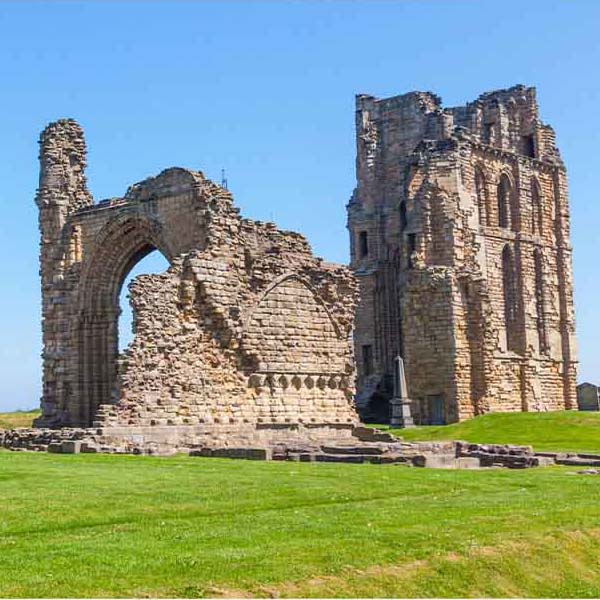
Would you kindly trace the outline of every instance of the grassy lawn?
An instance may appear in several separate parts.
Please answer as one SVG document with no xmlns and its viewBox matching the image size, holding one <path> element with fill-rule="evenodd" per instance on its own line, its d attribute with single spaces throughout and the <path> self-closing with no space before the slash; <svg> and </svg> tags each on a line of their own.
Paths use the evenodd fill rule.
<svg viewBox="0 0 600 600">
<path fill-rule="evenodd" d="M 408 441 L 439 440 L 462 440 L 478 443 L 520 444 L 531 445 L 538 451 L 572 451 L 600 453 L 600 413 L 569 411 L 540 413 L 499 413 L 484 415 L 461 423 L 444 426 L 426 426 L 402 430 L 391 430 Z M 376 426 L 383 429 L 391 429 L 387 426 Z"/>
<path fill-rule="evenodd" d="M 7 413 L 0 413 L 0 429 L 7 429 L 16 428 L 31 427 L 33 419 L 40 415 L 40 410 L 33 410 L 31 411 L 23 411 Z"/>
<path fill-rule="evenodd" d="M 0 450 L 0 597 L 169 597 L 271 595 L 302 597 L 362 596 L 445 597 L 478 596 L 600 597 L 600 476 L 572 475 L 574 469 L 552 468 L 521 471 L 439 471 L 391 466 L 258 462 L 217 459 L 15 453 Z"/>
</svg>

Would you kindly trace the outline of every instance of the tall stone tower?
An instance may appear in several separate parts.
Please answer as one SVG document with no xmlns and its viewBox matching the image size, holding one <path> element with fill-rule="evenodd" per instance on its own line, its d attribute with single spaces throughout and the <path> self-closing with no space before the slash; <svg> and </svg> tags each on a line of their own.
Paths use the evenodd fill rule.
<svg viewBox="0 0 600 600">
<path fill-rule="evenodd" d="M 68 383 L 68 372 L 72 367 L 67 358 L 73 351 L 67 300 L 72 291 L 78 275 L 78 268 L 68 255 L 76 252 L 81 242 L 78 228 L 67 226 L 69 216 L 78 210 L 93 204 L 93 200 L 87 189 L 85 174 L 86 160 L 86 148 L 82 128 L 72 119 L 63 119 L 49 125 L 40 135 L 40 176 L 36 202 L 39 209 L 39 224 L 41 236 L 40 251 L 40 268 L 42 291 L 43 367 L 42 419 L 38 423 L 45 426 L 55 426 L 74 423 L 74 418 L 68 414 L 68 406 L 74 391 Z"/>
<path fill-rule="evenodd" d="M 358 365 L 358 406 L 365 419 L 385 419 L 393 385 L 394 356 L 403 355 L 414 417 L 420 424 L 453 422 L 491 411 L 537 411 L 575 408 L 576 364 L 569 215 L 565 167 L 556 148 L 554 130 L 539 120 L 535 89 L 519 86 L 487 93 L 465 106 L 443 109 L 439 96 L 419 91 L 385 99 L 359 94 L 356 109 L 357 161 L 357 186 L 347 207 L 352 269 L 360 281 L 361 297 L 356 319 L 355 349 Z"/>
</svg>

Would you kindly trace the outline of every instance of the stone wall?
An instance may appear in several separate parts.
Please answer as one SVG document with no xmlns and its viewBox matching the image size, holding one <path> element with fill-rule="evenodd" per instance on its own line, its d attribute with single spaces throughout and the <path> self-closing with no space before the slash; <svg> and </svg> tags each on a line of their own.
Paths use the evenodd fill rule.
<svg viewBox="0 0 600 600">
<path fill-rule="evenodd" d="M 73 120 L 50 125 L 41 136 L 41 175 L 37 201 L 40 211 L 44 347 L 44 387 L 41 416 L 37 424 L 46 427 L 100 427 L 114 431 L 140 431 L 148 439 L 162 439 L 163 434 L 149 435 L 146 428 L 189 428 L 192 432 L 212 426 L 253 429 L 259 426 L 346 428 L 359 421 L 353 406 L 354 382 L 353 348 L 350 341 L 357 290 L 355 279 L 346 267 L 329 264 L 313 256 L 306 240 L 297 233 L 278 230 L 273 224 L 242 220 L 229 192 L 205 178 L 202 173 L 174 167 L 131 187 L 124 196 L 94 203 L 85 186 L 85 147 L 81 130 Z M 129 294 L 134 316 L 134 339 L 125 351 L 118 355 L 119 292 L 128 273 L 140 259 L 156 249 L 168 259 L 171 268 L 159 275 L 141 275 L 130 283 Z"/>
<path fill-rule="evenodd" d="M 418 422 L 430 423 L 441 402 L 444 422 L 460 420 L 489 411 L 574 409 L 576 361 L 568 200 L 565 169 L 555 144 L 554 131 L 539 120 L 534 88 L 518 87 L 487 93 L 463 107 L 443 108 L 437 95 L 416 92 L 381 100 L 366 95 L 357 96 L 357 187 L 348 206 L 352 267 L 360 282 L 361 297 L 357 312 L 355 342 L 358 361 L 358 405 L 367 419 L 373 402 L 380 406 L 382 396 L 389 398 L 394 357 L 399 354 L 405 358 L 409 390 Z M 373 365 L 368 367 L 360 359 L 367 345 L 372 349 Z"/>
</svg>

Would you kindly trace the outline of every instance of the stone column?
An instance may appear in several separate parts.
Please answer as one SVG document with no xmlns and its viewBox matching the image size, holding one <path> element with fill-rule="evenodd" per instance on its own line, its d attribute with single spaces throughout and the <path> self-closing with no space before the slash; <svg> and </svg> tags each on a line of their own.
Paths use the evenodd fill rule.
<svg viewBox="0 0 600 600">
<path fill-rule="evenodd" d="M 402 357 L 396 356 L 394 364 L 394 396 L 390 401 L 390 407 L 391 413 L 390 424 L 395 427 L 414 427 L 414 423 L 412 418 L 410 405 L 411 403 L 408 397 L 404 365 Z"/>
</svg>

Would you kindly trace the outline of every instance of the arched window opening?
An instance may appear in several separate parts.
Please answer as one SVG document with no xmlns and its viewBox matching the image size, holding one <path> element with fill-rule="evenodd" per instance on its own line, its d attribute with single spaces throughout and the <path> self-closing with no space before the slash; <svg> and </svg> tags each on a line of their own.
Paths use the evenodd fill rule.
<svg viewBox="0 0 600 600">
<path fill-rule="evenodd" d="M 119 303 L 120 311 L 118 323 L 118 348 L 120 353 L 126 349 L 133 339 L 134 314 L 129 299 L 128 289 L 130 282 L 138 276 L 144 274 L 159 274 L 165 272 L 169 267 L 169 263 L 160 251 L 154 250 L 138 261 L 130 271 L 123 282 L 119 296 Z"/>
<path fill-rule="evenodd" d="M 503 248 L 502 257 L 503 289 L 504 305 L 504 312 L 506 332 L 507 350 L 517 352 L 519 347 L 518 332 L 518 305 L 517 280 L 514 256 L 511 249 L 508 245 Z"/>
<path fill-rule="evenodd" d="M 538 333 L 539 347 L 539 352 L 542 353 L 546 352 L 547 348 L 547 340 L 545 322 L 544 297 L 543 265 L 543 261 L 541 252 L 537 247 L 534 251 L 535 290 L 536 312 L 536 324 Z"/>
<path fill-rule="evenodd" d="M 526 135 L 521 137 L 522 143 L 522 150 L 524 155 L 528 157 L 535 158 L 535 141 L 533 135 Z"/>
<path fill-rule="evenodd" d="M 367 257 L 369 252 L 368 239 L 368 233 L 365 231 L 361 231 L 359 234 L 359 257 L 362 258 Z"/>
<path fill-rule="evenodd" d="M 485 178 L 480 168 L 477 168 L 475 172 L 475 187 L 480 225 L 484 225 L 489 223 L 489 219 L 486 194 L 486 185 Z"/>
<path fill-rule="evenodd" d="M 512 224 L 512 187 L 510 181 L 507 176 L 503 174 L 497 187 L 498 220 L 499 227 L 503 228 L 510 229 Z"/>
<path fill-rule="evenodd" d="M 538 182 L 534 179 L 532 179 L 531 184 L 532 212 L 532 227 L 531 231 L 533 235 L 542 235 L 542 214 L 543 216 L 542 207 L 542 198 L 540 188 Z"/>
<path fill-rule="evenodd" d="M 399 222 L 400 232 L 404 232 L 407 226 L 407 216 L 406 203 L 407 202 L 403 201 L 400 203 L 399 210 Z"/>
<path fill-rule="evenodd" d="M 482 134 L 484 144 L 492 145 L 494 141 L 495 134 L 494 129 L 494 123 L 488 122 L 483 124 L 483 136 Z"/>
</svg>

